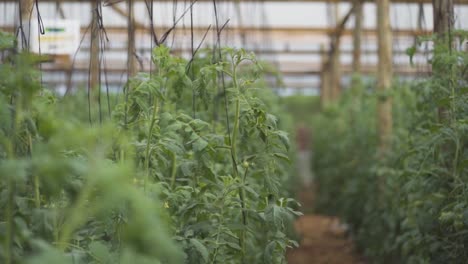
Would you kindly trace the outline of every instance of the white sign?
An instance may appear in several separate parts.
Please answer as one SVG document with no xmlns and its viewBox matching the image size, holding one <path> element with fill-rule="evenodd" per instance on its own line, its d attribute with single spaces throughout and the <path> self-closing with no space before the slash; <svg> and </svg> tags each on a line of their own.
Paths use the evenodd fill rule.
<svg viewBox="0 0 468 264">
<path fill-rule="evenodd" d="M 44 34 L 40 34 L 38 26 L 37 20 L 31 21 L 30 39 L 30 51 L 36 53 L 55 55 L 73 55 L 79 47 L 80 39 L 80 24 L 78 20 L 50 19 L 43 20 L 44 30 Z"/>
</svg>

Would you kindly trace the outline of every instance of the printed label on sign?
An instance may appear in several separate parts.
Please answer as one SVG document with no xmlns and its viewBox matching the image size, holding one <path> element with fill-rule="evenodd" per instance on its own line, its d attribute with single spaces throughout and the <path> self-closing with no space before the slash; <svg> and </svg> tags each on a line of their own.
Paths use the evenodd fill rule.
<svg viewBox="0 0 468 264">
<path fill-rule="evenodd" d="M 54 55 L 71 55 L 75 53 L 79 47 L 80 37 L 80 24 L 78 20 L 51 19 L 43 19 L 44 31 L 44 35 L 40 34 L 39 31 L 37 21 L 31 21 L 30 31 L 28 32 L 30 36 L 30 50 L 35 53 Z"/>
</svg>

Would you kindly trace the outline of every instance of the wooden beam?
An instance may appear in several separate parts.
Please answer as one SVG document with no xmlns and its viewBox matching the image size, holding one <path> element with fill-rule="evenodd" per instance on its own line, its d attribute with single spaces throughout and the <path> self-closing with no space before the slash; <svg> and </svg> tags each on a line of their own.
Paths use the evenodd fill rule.
<svg viewBox="0 0 468 264">
<path fill-rule="evenodd" d="M 335 19 L 336 27 L 337 27 L 334 33 L 331 37 L 331 43 L 329 65 L 330 74 L 331 94 L 331 100 L 337 101 L 341 93 L 341 67 L 340 56 L 341 38 L 341 34 L 349 18 L 354 11 L 354 7 L 351 8 L 341 21 L 338 25 L 339 4 L 333 4 L 333 11 Z"/>
<path fill-rule="evenodd" d="M 354 16 L 355 20 L 354 19 L 355 22 L 353 34 L 353 72 L 354 74 L 358 74 L 360 73 L 361 63 L 361 41 L 362 31 L 363 13 L 363 9 L 362 0 L 355 0 L 354 4 L 355 8 Z"/>
<path fill-rule="evenodd" d="M 335 34 L 336 30 L 335 28 L 321 27 L 253 27 L 244 26 L 246 27 L 228 27 L 223 29 L 223 32 L 229 32 L 229 34 L 235 34 L 241 31 L 246 32 L 247 36 L 251 34 L 260 34 L 264 33 L 275 34 L 299 35 L 302 36 L 306 35 L 310 36 Z M 404 29 L 396 29 L 392 31 L 395 36 L 427 36 L 432 34 L 432 30 Z M 127 27 L 119 26 L 106 26 L 105 29 L 108 34 L 116 34 L 127 35 Z M 364 36 L 377 36 L 377 30 L 366 28 L 362 30 Z M 138 34 L 143 34 L 147 35 L 150 30 L 149 27 L 136 27 L 134 31 Z M 194 26 L 194 30 L 195 34 L 204 34 L 206 31 L 206 26 Z M 190 34 L 190 28 L 176 27 L 174 30 L 182 34 Z M 340 34 L 343 36 L 352 36 L 354 30 L 350 29 L 343 29 Z M 8 26 L 0 26 L 0 30 L 8 32 L 14 32 L 14 27 Z M 158 26 L 154 28 L 158 32 L 165 32 L 170 26 L 164 27 Z M 86 27 L 82 27 L 81 31 L 82 35 L 86 31 Z"/>
<path fill-rule="evenodd" d="M 377 14 L 378 44 L 378 51 L 379 55 L 377 79 L 377 89 L 379 96 L 377 106 L 377 116 L 379 145 L 379 152 L 381 155 L 386 153 L 391 148 L 392 128 L 393 124 L 392 111 L 392 103 L 391 96 L 389 92 L 391 88 L 393 75 L 392 50 L 392 35 L 389 17 L 390 10 L 389 5 L 389 0 L 377 0 Z"/>
<path fill-rule="evenodd" d="M 433 0 L 434 34 L 436 35 L 435 46 L 435 54 L 448 54 L 453 48 L 454 39 L 451 33 L 454 27 L 454 11 L 453 0 Z M 433 69 L 434 73 L 434 77 L 442 83 L 441 87 L 443 87 L 447 90 L 450 90 L 451 84 L 450 76 L 452 75 L 451 68 L 445 63 L 441 63 L 440 59 L 438 59 L 435 55 L 435 61 Z M 445 123 L 450 122 L 450 110 L 444 106 L 440 106 L 438 109 L 438 113 L 439 121 Z M 441 91 L 442 96 L 448 97 L 450 95 Z M 436 99 L 443 98 L 440 97 Z"/>
<path fill-rule="evenodd" d="M 245 47 L 245 49 L 250 52 L 253 52 L 257 55 L 295 55 L 308 56 L 328 54 L 330 52 L 323 47 L 323 50 L 311 49 L 296 49 L 292 50 L 284 49 L 269 49 L 253 48 Z M 108 47 L 105 52 L 127 52 L 127 47 Z M 170 50 L 174 54 L 189 53 L 191 48 L 174 48 Z M 361 55 L 375 55 L 379 52 L 376 50 L 370 49 L 361 50 Z M 151 52 L 151 47 L 137 47 L 137 53 L 147 53 Z M 429 50 L 417 50 L 414 57 L 417 55 L 422 55 L 427 56 L 433 53 Z M 394 50 L 394 55 L 408 56 L 405 48 L 400 50 Z M 339 51 L 343 55 L 349 55 L 353 56 L 354 50 L 342 49 Z M 89 52 L 89 46 L 82 46 L 80 49 L 81 52 Z M 202 52 L 203 48 L 202 46 L 201 50 Z"/>
<path fill-rule="evenodd" d="M 433 18 L 434 16 L 433 25 L 434 31 L 439 37 L 446 38 L 448 33 L 453 30 L 454 24 L 454 11 L 453 0 L 433 0 Z"/>
<path fill-rule="evenodd" d="M 347 22 L 354 11 L 355 7 L 354 4 L 348 12 L 338 24 L 338 5 L 334 5 L 334 14 L 336 26 L 334 33 L 330 35 L 331 41 L 330 49 L 329 53 L 329 57 L 323 71 L 329 71 L 329 79 L 330 87 L 326 86 L 330 89 L 330 100 L 337 100 L 341 92 L 341 66 L 340 57 L 341 35 Z"/>
<path fill-rule="evenodd" d="M 322 107 L 326 106 L 330 100 L 331 95 L 330 94 L 330 74 L 328 70 L 326 70 L 326 65 L 328 65 L 328 58 L 326 55 L 325 51 L 325 47 L 323 44 L 321 47 L 322 56 L 321 59 L 321 70 L 320 77 L 321 85 L 320 102 Z"/>
<path fill-rule="evenodd" d="M 322 65 L 319 63 L 308 63 L 293 61 L 285 61 L 279 64 L 278 71 L 283 74 L 300 76 L 309 75 L 320 75 L 322 71 Z M 432 72 L 430 65 L 424 64 L 417 64 L 413 66 L 405 63 L 396 64 L 394 70 L 395 74 L 408 76 L 424 74 L 425 75 Z M 126 62 L 123 60 L 114 59 L 106 61 L 106 71 L 110 73 L 118 73 L 120 74 L 126 72 L 127 66 Z M 58 65 L 51 63 L 44 63 L 42 66 L 42 70 L 46 72 L 62 72 L 68 69 L 63 67 L 63 65 Z M 89 62 L 83 61 L 76 61 L 73 68 L 75 71 L 88 73 L 89 69 Z M 361 66 L 363 74 L 377 74 L 377 68 L 375 64 L 366 64 Z M 352 64 L 342 64 L 342 72 L 348 75 L 352 73 Z M 149 61 L 144 61 L 144 69 L 149 70 Z"/>
<path fill-rule="evenodd" d="M 127 16 L 128 20 L 127 39 L 128 43 L 127 48 L 128 48 L 127 53 L 127 79 L 129 79 L 134 76 L 136 75 L 137 71 L 136 55 L 135 42 L 135 25 L 133 5 L 133 0 L 127 0 L 127 8 L 128 14 Z"/>
</svg>

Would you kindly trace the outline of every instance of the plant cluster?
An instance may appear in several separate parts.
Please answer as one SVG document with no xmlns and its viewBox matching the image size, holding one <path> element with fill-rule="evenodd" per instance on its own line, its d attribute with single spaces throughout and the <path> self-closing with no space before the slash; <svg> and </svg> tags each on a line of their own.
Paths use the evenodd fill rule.
<svg viewBox="0 0 468 264">
<path fill-rule="evenodd" d="M 467 258 L 468 236 L 468 193 L 468 172 L 467 117 L 468 57 L 466 52 L 445 45 L 437 45 L 430 62 L 435 73 L 425 80 L 406 83 L 395 83 L 391 94 L 393 101 L 394 132 L 392 149 L 383 155 L 378 153 L 376 114 L 376 105 L 381 96 L 373 88 L 359 84 L 347 91 L 337 106 L 331 106 L 314 119 L 315 155 L 314 165 L 317 172 L 320 191 L 318 209 L 325 212 L 341 216 L 350 225 L 352 233 L 361 248 L 373 263 L 465 263 Z M 459 32 L 460 44 L 464 43 L 463 34 Z M 410 56 L 415 49 L 410 49 Z"/>
<path fill-rule="evenodd" d="M 285 263 L 285 249 L 296 244 L 286 233 L 292 218 L 300 213 L 293 210 L 297 206 L 283 187 L 289 176 L 289 142 L 287 133 L 281 130 L 287 125 L 287 116 L 283 121 L 276 117 L 282 115 L 277 98 L 267 89 L 261 89 L 261 67 L 252 55 L 242 50 L 225 49 L 217 57 L 207 52 L 189 61 L 170 55 L 168 48 L 161 46 L 152 52 L 155 71 L 148 74 L 139 74 L 130 80 L 109 111 L 101 111 L 91 98 L 88 105 L 80 104 L 79 94 L 58 98 L 41 85 L 35 57 L 30 54 L 10 52 L 0 70 L 0 201 L 0 258 L 2 263 L 257 263 Z M 0 49 L 10 49 L 15 44 L 2 39 Z M 98 123 L 93 118 L 97 113 L 100 117 Z"/>
</svg>

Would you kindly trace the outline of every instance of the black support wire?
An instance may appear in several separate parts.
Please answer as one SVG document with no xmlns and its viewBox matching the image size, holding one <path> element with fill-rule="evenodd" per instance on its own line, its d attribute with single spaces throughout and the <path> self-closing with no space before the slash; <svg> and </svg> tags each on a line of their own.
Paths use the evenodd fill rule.
<svg viewBox="0 0 468 264">
<path fill-rule="evenodd" d="M 178 0 L 173 0 L 173 5 L 172 16 L 172 20 L 173 24 L 175 23 L 177 14 L 178 6 Z M 172 40 L 170 46 L 171 50 L 174 46 L 176 36 L 175 31 L 174 34 L 172 36 Z"/>
<path fill-rule="evenodd" d="M 41 57 L 41 35 L 43 35 L 45 34 L 45 30 L 41 14 L 39 8 L 38 0 L 35 0 L 35 6 L 37 14 L 38 32 L 38 49 L 39 57 Z M 40 84 L 41 89 L 43 86 L 43 79 L 42 66 L 42 62 L 39 62 L 39 68 Z"/>
<path fill-rule="evenodd" d="M 151 51 L 153 47 L 153 42 L 157 45 L 155 46 L 159 46 L 159 41 L 157 35 L 155 31 L 154 24 L 154 1 L 152 0 L 145 0 L 145 6 L 146 6 L 150 21 L 150 33 L 152 37 L 151 47 Z"/>
<path fill-rule="evenodd" d="M 104 38 L 107 42 L 109 41 L 106 30 L 104 26 L 102 12 L 102 5 L 100 0 L 97 0 L 96 4 L 92 10 L 93 14 L 91 24 L 91 40 L 94 34 L 98 36 L 99 53 L 98 63 L 99 61 L 98 70 L 98 103 L 99 119 L 100 125 L 102 122 L 102 114 L 101 91 L 102 74 L 101 65 L 103 60 L 101 55 L 105 52 L 104 45 L 102 45 L 102 41 Z M 90 52 L 90 56 L 88 74 L 88 87 L 87 91 L 88 103 L 88 116 L 90 124 L 92 124 L 91 101 L 91 89 L 94 87 L 91 87 L 91 72 L 93 57 L 92 50 Z M 92 44 L 90 48 L 92 49 Z M 93 20 L 96 19 L 96 21 Z"/>
<path fill-rule="evenodd" d="M 66 96 L 71 92 L 72 86 L 72 77 L 76 60 L 77 55 L 83 44 L 85 38 L 88 32 L 92 26 L 91 22 L 86 29 L 81 39 L 78 47 L 73 56 L 70 72 L 67 83 L 67 88 L 64 96 Z"/>
<path fill-rule="evenodd" d="M 194 45 L 193 16 L 193 5 L 191 5 L 190 8 L 190 28 L 191 38 L 190 36 L 191 42 L 191 61 L 193 61 L 195 54 Z M 190 67 L 190 78 L 192 81 L 192 115 L 194 119 L 196 116 L 196 97 L 195 92 L 196 94 L 195 87 L 193 84 L 194 76 L 193 67 Z"/>
<path fill-rule="evenodd" d="M 158 41 L 156 33 L 154 29 L 154 4 L 153 0 L 145 0 L 145 3 L 149 17 L 150 23 L 150 49 L 150 78 L 152 78 L 153 70 L 152 53 L 154 46 L 154 44 L 158 45 Z"/>
<path fill-rule="evenodd" d="M 20 1 L 19 3 L 18 1 L 19 17 L 19 26 L 16 33 L 16 39 L 18 39 L 18 36 L 21 40 L 21 49 L 29 49 L 29 44 L 27 41 L 26 32 L 25 34 L 24 29 L 23 20 L 24 22 L 23 16 L 27 14 L 23 14 Z M 29 14 L 29 20 L 28 18 L 29 27 L 30 29 L 30 22 L 31 14 Z"/>
<path fill-rule="evenodd" d="M 221 43 L 221 34 L 222 30 L 224 27 L 229 22 L 228 20 L 222 28 L 221 28 L 219 24 L 219 19 L 217 7 L 216 0 L 213 0 L 213 5 L 215 17 L 216 31 L 216 36 L 217 36 L 215 48 L 218 52 L 218 58 L 213 62 L 216 63 L 222 60 Z M 230 146 L 232 142 L 231 135 L 230 123 L 229 112 L 229 104 L 228 102 L 226 88 L 224 72 L 221 71 L 219 75 L 218 76 L 220 77 L 223 91 L 223 95 L 225 106 L 226 124 L 228 135 L 228 142 Z M 218 96 L 215 100 L 217 100 Z M 216 111 L 216 106 L 215 109 Z"/>
</svg>

